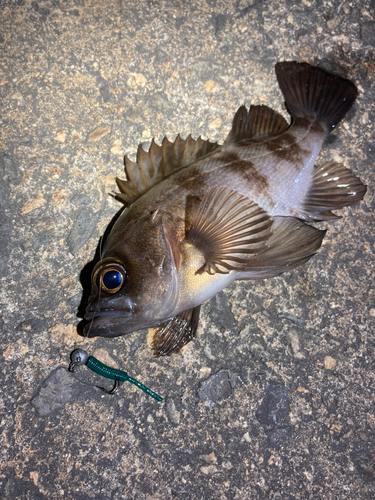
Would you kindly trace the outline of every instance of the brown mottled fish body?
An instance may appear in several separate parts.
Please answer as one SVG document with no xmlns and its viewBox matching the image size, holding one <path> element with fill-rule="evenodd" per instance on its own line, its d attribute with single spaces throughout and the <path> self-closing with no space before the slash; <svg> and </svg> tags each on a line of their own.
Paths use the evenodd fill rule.
<svg viewBox="0 0 375 500">
<path fill-rule="evenodd" d="M 178 350 L 194 336 L 198 321 L 200 304 L 237 279 L 259 279 L 275 276 L 303 264 L 316 252 L 321 244 L 324 233 L 303 222 L 336 218 L 330 211 L 354 204 L 364 197 L 366 187 L 342 165 L 332 162 L 316 167 L 315 162 L 326 137 L 348 111 L 358 94 L 355 86 L 350 82 L 303 63 L 278 63 L 275 71 L 293 122 L 290 126 L 283 117 L 266 106 L 252 106 L 248 112 L 243 105 L 235 115 L 231 132 L 222 146 L 207 141 L 177 138 L 174 143 L 164 140 L 161 148 L 153 142 L 148 153 L 139 148 L 136 165 L 126 158 L 125 166 L 127 181 L 118 180 L 120 191 L 118 198 L 128 205 L 113 227 L 106 241 L 101 262 L 94 269 L 92 297 L 85 317 L 92 322 L 85 328 L 88 335 L 117 336 L 150 326 L 161 325 L 154 334 L 153 347 L 156 355 L 169 354 Z"/>
</svg>

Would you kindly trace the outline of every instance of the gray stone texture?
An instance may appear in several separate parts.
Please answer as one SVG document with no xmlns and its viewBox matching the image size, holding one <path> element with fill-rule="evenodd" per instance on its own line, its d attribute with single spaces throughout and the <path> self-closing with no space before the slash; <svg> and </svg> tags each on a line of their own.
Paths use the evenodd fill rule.
<svg viewBox="0 0 375 500">
<path fill-rule="evenodd" d="M 1 399 L 0 499 L 28 499 L 118 500 L 123 499 L 286 499 L 369 499 L 375 497 L 374 227 L 375 1 L 207 0 L 185 2 L 174 0 L 4 0 L 0 2 L 0 200 Z M 123 155 L 134 157 L 138 144 L 183 135 L 223 141 L 240 104 L 264 103 L 286 115 L 273 67 L 280 60 L 308 61 L 355 81 L 360 93 L 356 104 L 325 144 L 319 162 L 334 159 L 350 167 L 370 187 L 363 203 L 342 211 L 343 219 L 323 225 L 329 230 L 319 253 L 304 267 L 267 281 L 235 283 L 203 306 L 197 338 L 179 354 L 155 360 L 144 331 L 115 339 L 84 339 L 76 333 L 82 289 L 79 277 L 86 286 L 97 244 L 121 205 L 108 194 L 115 189 L 115 175 L 123 176 Z M 74 375 L 66 371 L 72 349 L 81 346 L 129 373 L 165 398 L 161 404 L 129 384 L 123 384 L 115 397 L 98 389 L 112 385 L 82 366 Z"/>
</svg>

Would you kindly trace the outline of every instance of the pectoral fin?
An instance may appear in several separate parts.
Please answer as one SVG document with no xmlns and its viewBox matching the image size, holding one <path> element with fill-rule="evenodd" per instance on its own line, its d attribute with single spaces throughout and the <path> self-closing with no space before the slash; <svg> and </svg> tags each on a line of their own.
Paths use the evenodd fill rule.
<svg viewBox="0 0 375 500">
<path fill-rule="evenodd" d="M 198 325 L 200 309 L 200 305 L 182 312 L 159 327 L 153 335 L 151 346 L 154 351 L 154 355 L 157 357 L 171 354 L 180 350 L 180 349 L 194 338 Z"/>
<path fill-rule="evenodd" d="M 270 228 L 272 224 L 272 219 L 263 209 L 238 193 L 226 188 L 217 187 L 210 189 L 203 199 L 193 219 L 188 236 L 188 241 L 201 251 L 205 259 L 204 265 L 195 273 L 200 274 L 206 271 L 210 274 L 217 273 L 225 274 L 233 270 L 242 270 L 254 255 L 267 248 L 267 241 L 272 234 Z"/>
</svg>

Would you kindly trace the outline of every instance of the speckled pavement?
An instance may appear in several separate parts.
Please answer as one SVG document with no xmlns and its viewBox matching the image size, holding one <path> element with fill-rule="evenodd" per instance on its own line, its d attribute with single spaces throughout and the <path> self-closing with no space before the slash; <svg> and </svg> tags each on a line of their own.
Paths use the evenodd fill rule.
<svg viewBox="0 0 375 500">
<path fill-rule="evenodd" d="M 31 499 L 192 499 L 375 499 L 374 260 L 375 59 L 375 0 L 281 1 L 237 0 L 216 1 L 100 0 L 1 0 L 0 5 L 0 146 L 1 396 L 0 499 Z M 114 177 L 123 175 L 123 155 L 134 157 L 139 142 L 147 148 L 152 138 L 194 135 L 223 142 L 235 111 L 242 104 L 263 103 L 286 114 L 273 67 L 280 60 L 307 61 L 353 80 L 360 90 L 357 103 L 326 143 L 319 161 L 334 159 L 350 167 L 370 188 L 360 205 L 342 211 L 343 219 L 322 225 L 329 229 L 320 252 L 305 266 L 277 278 L 259 282 L 238 282 L 204 304 L 197 338 L 178 355 L 156 360 L 147 342 L 147 331 L 115 339 L 83 339 L 77 332 L 83 285 L 86 293 L 90 266 L 101 235 L 121 205 L 108 195 L 115 187 Z M 105 362 L 128 372 L 164 397 L 162 404 L 126 383 L 116 396 L 109 396 L 97 387 L 112 385 L 83 366 L 74 374 L 67 371 L 71 350 L 82 346 Z"/>
</svg>

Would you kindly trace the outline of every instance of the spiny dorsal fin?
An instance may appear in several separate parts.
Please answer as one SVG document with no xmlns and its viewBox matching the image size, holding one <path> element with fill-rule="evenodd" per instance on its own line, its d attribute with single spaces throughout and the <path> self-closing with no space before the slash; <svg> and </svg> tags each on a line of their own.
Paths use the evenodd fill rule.
<svg viewBox="0 0 375 500">
<path fill-rule="evenodd" d="M 245 106 L 241 106 L 236 113 L 233 120 L 232 128 L 224 143 L 224 146 L 234 143 L 241 142 L 245 140 L 260 140 L 269 137 L 281 134 L 289 128 L 289 125 L 285 119 L 278 113 L 266 106 L 259 105 L 257 106 L 251 106 L 249 112 Z"/>
<path fill-rule="evenodd" d="M 154 355 L 157 357 L 171 354 L 180 350 L 180 349 L 194 338 L 198 325 L 200 309 L 200 305 L 182 312 L 157 328 L 153 335 L 151 346 L 154 351 Z"/>
<path fill-rule="evenodd" d="M 196 160 L 205 156 L 215 150 L 220 145 L 199 138 L 195 141 L 190 135 L 184 140 L 178 135 L 173 143 L 165 137 L 161 146 L 158 146 L 153 139 L 150 148 L 148 152 L 144 151 L 141 145 L 138 147 L 136 164 L 125 157 L 125 172 L 128 180 L 116 179 L 120 193 L 115 196 L 128 206 L 132 203 L 151 187 L 174 171 L 187 165 Z"/>
<path fill-rule="evenodd" d="M 239 271 L 245 267 L 248 260 L 267 247 L 267 241 L 271 234 L 272 219 L 267 213 L 257 205 L 237 192 L 224 187 L 214 187 L 207 192 L 194 216 L 187 240 L 201 251 L 205 259 L 203 266 L 197 270 L 195 274 L 201 274 L 206 271 L 210 274 L 216 273 L 225 274 L 233 270 Z"/>
<path fill-rule="evenodd" d="M 367 188 L 358 177 L 354 176 L 351 171 L 341 164 L 334 162 L 328 162 L 322 165 L 314 167 L 313 177 L 311 186 L 306 195 L 301 213 L 306 220 L 326 220 L 340 217 L 333 214 L 330 210 L 338 210 L 348 206 L 354 205 L 364 198 Z"/>
</svg>

